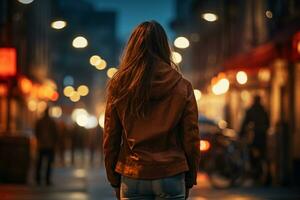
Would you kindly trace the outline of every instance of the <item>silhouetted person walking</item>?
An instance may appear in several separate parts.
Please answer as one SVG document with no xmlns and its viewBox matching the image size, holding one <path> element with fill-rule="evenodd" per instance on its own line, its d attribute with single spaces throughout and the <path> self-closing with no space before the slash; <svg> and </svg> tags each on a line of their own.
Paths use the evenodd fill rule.
<svg viewBox="0 0 300 200">
<path fill-rule="evenodd" d="M 249 109 L 247 110 L 242 124 L 241 131 L 241 136 L 244 136 L 250 129 L 252 130 L 254 134 L 253 141 L 251 145 L 259 150 L 263 157 L 265 156 L 266 150 L 266 141 L 267 131 L 269 127 L 269 119 L 268 115 L 266 111 L 262 105 L 260 96 L 255 96 L 254 99 L 253 103 Z"/>
<path fill-rule="evenodd" d="M 260 96 L 255 96 L 252 106 L 246 111 L 245 117 L 242 124 L 240 135 L 244 138 L 248 138 L 249 146 L 250 159 L 251 163 L 252 178 L 257 181 L 266 185 L 270 184 L 271 179 L 269 165 L 267 157 L 267 131 L 269 127 L 269 118 L 267 113 L 263 106 L 262 107 Z"/>
<path fill-rule="evenodd" d="M 198 113 L 192 85 L 177 71 L 177 67 L 171 60 L 171 53 L 166 34 L 162 26 L 154 21 L 142 23 L 132 32 L 118 70 L 109 83 L 108 88 L 108 99 L 105 116 L 104 143 L 105 164 L 108 180 L 115 189 L 117 197 L 126 200 L 133 199 L 137 200 L 156 199 L 184 199 L 188 197 L 189 189 L 196 184 L 197 172 L 200 153 L 199 146 Z"/>
<path fill-rule="evenodd" d="M 54 160 L 55 148 L 57 143 L 58 137 L 58 132 L 57 127 L 54 120 L 50 118 L 49 113 L 49 109 L 47 108 L 44 113 L 43 117 L 38 120 L 36 124 L 35 130 L 35 134 L 37 139 L 38 150 L 38 154 L 36 166 L 36 182 L 37 184 L 41 184 L 41 175 L 44 170 L 43 169 L 45 163 L 46 165 L 46 174 L 45 179 L 44 179 L 47 185 L 48 185 L 52 184 L 51 179 L 52 165 Z"/>
</svg>

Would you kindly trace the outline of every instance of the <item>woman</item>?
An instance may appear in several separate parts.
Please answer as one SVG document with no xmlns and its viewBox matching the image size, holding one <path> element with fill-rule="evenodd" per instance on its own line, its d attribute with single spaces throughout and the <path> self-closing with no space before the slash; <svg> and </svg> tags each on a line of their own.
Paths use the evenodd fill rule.
<svg viewBox="0 0 300 200">
<path fill-rule="evenodd" d="M 123 54 L 118 72 L 113 77 L 108 85 L 108 99 L 105 116 L 104 141 L 103 145 L 105 158 L 105 164 L 108 180 L 115 189 L 117 197 L 123 199 L 186 199 L 190 188 L 196 184 L 196 179 L 199 156 L 198 118 L 197 107 L 193 91 L 192 85 L 186 80 L 178 72 L 171 60 L 171 53 L 165 31 L 160 24 L 154 21 L 149 21 L 137 26 L 131 35 Z"/>
</svg>

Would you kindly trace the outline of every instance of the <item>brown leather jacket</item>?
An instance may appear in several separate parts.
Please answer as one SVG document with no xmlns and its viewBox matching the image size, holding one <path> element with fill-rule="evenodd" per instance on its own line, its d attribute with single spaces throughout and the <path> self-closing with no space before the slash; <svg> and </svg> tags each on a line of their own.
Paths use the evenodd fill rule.
<svg viewBox="0 0 300 200">
<path fill-rule="evenodd" d="M 105 165 L 108 179 L 112 186 L 117 187 L 120 185 L 120 177 L 121 175 L 133 178 L 142 179 L 156 179 L 170 176 L 185 172 L 186 174 L 186 187 L 191 187 L 196 184 L 196 179 L 200 155 L 199 144 L 198 116 L 197 107 L 191 83 L 186 80 L 175 70 L 172 67 L 165 64 L 161 64 L 155 69 L 151 92 L 151 110 L 144 119 L 131 119 L 126 116 L 122 105 L 112 106 L 110 100 L 108 99 L 105 116 L 104 141 L 103 145 L 105 158 Z"/>
</svg>

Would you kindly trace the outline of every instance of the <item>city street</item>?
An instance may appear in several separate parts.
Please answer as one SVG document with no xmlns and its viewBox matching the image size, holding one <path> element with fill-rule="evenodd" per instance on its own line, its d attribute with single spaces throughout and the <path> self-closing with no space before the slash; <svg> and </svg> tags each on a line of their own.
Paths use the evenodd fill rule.
<svg viewBox="0 0 300 200">
<path fill-rule="evenodd" d="M 78 168 L 56 168 L 54 174 L 54 185 L 49 187 L 44 186 L 38 187 L 33 184 L 29 184 L 29 186 L 15 185 L 0 185 L 0 192 L 1 200 L 41 200 L 39 199 L 48 200 L 92 200 L 103 199 L 107 200 L 114 199 L 113 191 L 106 180 L 103 167 L 98 167 L 84 170 L 86 169 Z M 217 190 L 213 189 L 209 186 L 207 178 L 204 174 L 198 174 L 199 185 L 191 190 L 191 200 L 208 200 L 212 199 L 235 200 L 255 200 L 268 199 L 281 200 L 286 199 L 295 200 L 300 199 L 300 191 L 296 189 L 286 188 L 236 188 L 225 190 Z"/>
<path fill-rule="evenodd" d="M 154 184 L 139 181 L 136 185 L 124 183 L 130 194 L 133 187 L 142 195 L 148 191 L 173 196 L 183 185 L 183 171 L 187 173 L 185 185 L 189 188 L 196 180 L 198 184 L 189 191 L 189 200 L 300 200 L 300 0 L 127 0 L 0 0 L 0 200 L 111 200 L 117 197 L 111 185 L 120 186 L 118 173 L 141 180 L 165 178 Z"/>
</svg>

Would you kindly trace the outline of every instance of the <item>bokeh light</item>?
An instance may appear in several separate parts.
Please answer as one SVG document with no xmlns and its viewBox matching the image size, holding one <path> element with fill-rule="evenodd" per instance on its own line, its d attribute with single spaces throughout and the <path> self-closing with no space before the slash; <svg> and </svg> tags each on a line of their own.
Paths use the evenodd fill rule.
<svg viewBox="0 0 300 200">
<path fill-rule="evenodd" d="M 51 23 L 51 27 L 54 29 L 58 29 L 57 30 L 65 28 L 67 24 L 67 22 L 62 20 L 56 20 L 58 21 L 54 21 Z"/>
<path fill-rule="evenodd" d="M 77 88 L 77 92 L 78 92 L 80 96 L 84 96 L 88 95 L 89 91 L 89 88 L 85 85 L 81 85 Z"/>
<path fill-rule="evenodd" d="M 269 17 L 269 19 L 273 18 L 273 13 L 269 10 L 267 10 L 265 14 L 268 19 Z"/>
<path fill-rule="evenodd" d="M 203 19 L 209 22 L 213 22 L 217 20 L 218 18 L 218 16 L 216 14 L 212 13 L 204 13 L 202 16 Z"/>
<path fill-rule="evenodd" d="M 96 55 L 94 55 L 90 57 L 89 61 L 92 66 L 95 66 L 100 64 L 101 60 L 102 60 L 100 56 Z"/>
<path fill-rule="evenodd" d="M 61 117 L 62 113 L 62 108 L 59 106 L 54 106 L 50 108 L 49 111 L 50 116 L 54 118 L 57 118 Z"/>
<path fill-rule="evenodd" d="M 262 82 L 266 82 L 270 81 L 271 77 L 271 73 L 269 69 L 260 69 L 258 73 L 258 79 Z"/>
<path fill-rule="evenodd" d="M 65 75 L 63 82 L 64 86 L 70 86 L 74 85 L 74 78 L 72 76 L 68 75 L 66 77 Z"/>
<path fill-rule="evenodd" d="M 29 110 L 33 112 L 37 110 L 37 101 L 36 101 L 32 99 L 30 101 L 29 99 L 27 106 Z"/>
<path fill-rule="evenodd" d="M 74 109 L 71 115 L 72 120 L 75 121 L 76 121 L 77 117 L 80 115 L 87 115 L 88 114 L 86 110 L 83 108 L 78 108 Z"/>
<path fill-rule="evenodd" d="M 206 140 L 200 140 L 200 151 L 206 151 L 210 149 L 210 142 Z"/>
<path fill-rule="evenodd" d="M 63 92 L 65 96 L 69 97 L 73 96 L 72 95 L 75 91 L 75 90 L 72 86 L 68 86 L 64 88 Z"/>
<path fill-rule="evenodd" d="M 180 53 L 173 51 L 171 57 L 172 55 L 172 58 L 173 62 L 177 64 L 181 63 L 182 59 L 182 57 Z"/>
<path fill-rule="evenodd" d="M 196 89 L 194 89 L 195 100 L 196 99 L 198 102 L 201 98 L 202 94 L 200 90 Z"/>
<path fill-rule="evenodd" d="M 77 36 L 79 37 L 74 38 L 72 43 L 73 47 L 78 48 L 84 48 L 88 46 L 88 42 L 86 38 L 82 36 Z"/>
<path fill-rule="evenodd" d="M 175 47 L 184 49 L 185 48 L 189 47 L 190 43 L 188 39 L 185 37 L 179 37 L 175 39 L 174 44 Z"/>
<path fill-rule="evenodd" d="M 87 125 L 88 121 L 88 115 L 82 114 L 80 116 L 79 114 L 76 118 L 76 122 L 79 126 L 84 127 Z"/>
<path fill-rule="evenodd" d="M 96 117 L 92 115 L 89 115 L 88 118 L 87 122 L 85 126 L 86 129 L 92 129 L 97 127 L 98 123 L 98 121 Z"/>
<path fill-rule="evenodd" d="M 111 69 L 110 67 L 107 71 L 107 76 L 110 78 L 112 78 L 115 73 L 116 73 L 118 69 L 113 67 Z"/>
<path fill-rule="evenodd" d="M 238 83 L 242 85 L 246 83 L 247 83 L 248 77 L 246 73 L 247 72 L 241 71 L 239 71 L 236 75 L 236 79 Z"/>
<path fill-rule="evenodd" d="M 99 118 L 98 122 L 100 127 L 103 128 L 104 128 L 105 120 L 105 114 L 103 113 L 101 113 L 99 117 Z"/>
<path fill-rule="evenodd" d="M 22 78 L 21 78 L 19 82 L 19 86 L 21 90 L 24 94 L 26 94 L 30 93 L 30 90 L 31 92 L 33 86 L 32 82 L 28 79 L 24 77 Z"/>
<path fill-rule="evenodd" d="M 218 125 L 220 129 L 224 129 L 227 128 L 227 122 L 224 120 L 219 120 Z"/>
<path fill-rule="evenodd" d="M 107 62 L 105 60 L 101 59 L 99 63 L 96 65 L 95 64 L 96 69 L 101 70 L 105 69 L 107 65 Z"/>
<path fill-rule="evenodd" d="M 47 107 L 47 103 L 44 101 L 39 101 L 37 104 L 37 109 L 38 113 L 44 112 Z"/>
<path fill-rule="evenodd" d="M 78 92 L 74 91 L 74 93 L 73 91 L 70 97 L 70 100 L 73 102 L 78 102 L 80 100 L 80 96 Z"/>
<path fill-rule="evenodd" d="M 229 83 L 228 79 L 224 78 L 223 78 L 219 80 L 216 84 L 212 86 L 212 91 L 215 95 L 219 95 L 224 94 L 229 90 L 230 83 Z"/>
</svg>

